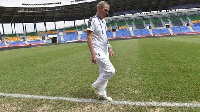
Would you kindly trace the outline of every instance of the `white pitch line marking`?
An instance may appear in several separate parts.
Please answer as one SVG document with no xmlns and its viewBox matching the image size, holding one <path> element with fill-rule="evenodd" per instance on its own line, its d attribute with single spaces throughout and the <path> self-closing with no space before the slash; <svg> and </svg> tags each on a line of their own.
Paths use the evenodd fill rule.
<svg viewBox="0 0 200 112">
<path fill-rule="evenodd" d="M 33 95 L 19 94 L 0 93 L 0 96 L 8 97 L 23 98 L 34 99 L 38 99 L 55 100 L 62 100 L 74 102 L 91 103 L 109 104 L 118 105 L 122 105 L 139 106 L 148 106 L 165 107 L 200 107 L 200 103 L 184 103 L 168 102 L 147 102 L 133 101 L 135 102 L 127 101 L 111 101 L 113 102 L 102 101 L 94 99 L 89 99 L 77 98 L 61 97 L 44 96 Z"/>
</svg>

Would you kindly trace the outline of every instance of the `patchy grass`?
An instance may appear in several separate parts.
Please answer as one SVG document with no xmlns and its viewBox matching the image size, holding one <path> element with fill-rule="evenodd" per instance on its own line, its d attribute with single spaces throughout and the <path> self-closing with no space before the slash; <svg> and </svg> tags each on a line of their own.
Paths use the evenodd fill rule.
<svg viewBox="0 0 200 112">
<path fill-rule="evenodd" d="M 109 81 L 107 91 L 109 96 L 110 96 L 115 100 L 138 101 L 178 102 L 185 102 L 189 103 L 194 102 L 200 102 L 200 72 L 200 36 L 181 36 L 177 37 L 151 38 L 111 41 L 115 55 L 111 60 L 116 69 L 116 75 Z M 0 53 L 0 92 L 5 93 L 12 93 L 27 94 L 51 96 L 56 96 L 82 98 L 96 98 L 95 94 L 91 91 L 90 85 L 95 81 L 98 76 L 98 67 L 91 63 L 90 54 L 88 47 L 86 43 L 76 43 L 72 44 L 67 44 L 39 47 L 18 49 L 2 51 Z M 21 111 L 29 110 L 34 111 L 63 111 L 67 110 L 72 111 L 98 111 L 99 107 L 103 109 L 99 111 L 116 110 L 128 111 L 135 109 L 139 111 L 162 111 L 179 110 L 184 111 L 193 110 L 189 108 L 142 107 L 134 106 L 118 106 L 102 104 L 79 103 L 75 103 L 63 101 L 59 101 L 19 99 L 0 97 L 1 103 L 0 111 L 3 109 L 14 111 L 20 110 Z M 30 106 L 25 108 L 25 104 Z"/>
</svg>

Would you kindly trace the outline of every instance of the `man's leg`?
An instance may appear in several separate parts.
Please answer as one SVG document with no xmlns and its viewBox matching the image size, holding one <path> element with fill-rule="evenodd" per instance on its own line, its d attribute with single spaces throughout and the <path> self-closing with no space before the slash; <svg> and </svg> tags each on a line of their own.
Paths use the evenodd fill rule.
<svg viewBox="0 0 200 112">
<path fill-rule="evenodd" d="M 96 88 L 100 91 L 96 91 L 97 94 L 101 96 L 107 97 L 106 94 L 106 88 L 108 81 L 115 73 L 115 69 L 111 62 L 110 61 L 108 56 L 103 52 L 97 52 L 97 63 L 99 67 L 99 72 L 100 72 L 99 76 L 96 81 L 92 84 L 94 88 Z"/>
<path fill-rule="evenodd" d="M 99 76 L 95 82 L 94 81 L 93 86 L 95 86 L 95 87 L 100 89 L 100 92 L 98 94 L 105 96 L 106 96 L 107 92 L 106 94 L 106 89 L 108 81 L 109 80 L 104 79 L 103 76 L 104 75 L 106 74 L 106 70 L 105 72 L 99 65 Z"/>
</svg>

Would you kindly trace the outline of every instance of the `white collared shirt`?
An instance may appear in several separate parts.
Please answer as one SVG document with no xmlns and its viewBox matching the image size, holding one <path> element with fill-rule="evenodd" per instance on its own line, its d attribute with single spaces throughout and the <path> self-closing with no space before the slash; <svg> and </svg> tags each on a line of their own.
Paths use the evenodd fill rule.
<svg viewBox="0 0 200 112">
<path fill-rule="evenodd" d="M 101 50 L 105 52 L 106 53 L 108 52 L 108 48 L 107 43 L 108 41 L 106 33 L 107 30 L 106 23 L 105 19 L 100 20 L 96 15 L 92 17 L 91 17 L 88 22 L 87 26 L 87 30 L 89 30 L 93 32 L 92 41 L 94 49 L 95 50 Z"/>
</svg>

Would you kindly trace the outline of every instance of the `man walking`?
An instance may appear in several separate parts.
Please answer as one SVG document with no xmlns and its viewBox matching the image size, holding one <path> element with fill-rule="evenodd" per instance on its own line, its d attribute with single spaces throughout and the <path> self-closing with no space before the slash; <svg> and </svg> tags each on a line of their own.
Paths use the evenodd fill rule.
<svg viewBox="0 0 200 112">
<path fill-rule="evenodd" d="M 106 89 L 108 81 L 115 73 L 115 69 L 111 62 L 110 63 L 109 54 L 109 52 L 111 57 L 115 56 L 114 55 L 114 52 L 113 52 L 110 44 L 107 38 L 106 31 L 107 30 L 105 18 L 109 11 L 109 4 L 106 3 L 108 2 L 102 1 L 98 3 L 97 7 L 97 11 L 96 15 L 90 18 L 88 22 L 87 31 L 87 40 L 89 48 L 91 53 L 92 59 L 92 63 L 97 64 L 99 68 L 99 76 L 96 81 L 92 84 L 92 87 L 96 94 L 98 95 L 99 99 L 103 100 L 112 101 L 112 99 L 111 97 L 107 97 Z"/>
</svg>

